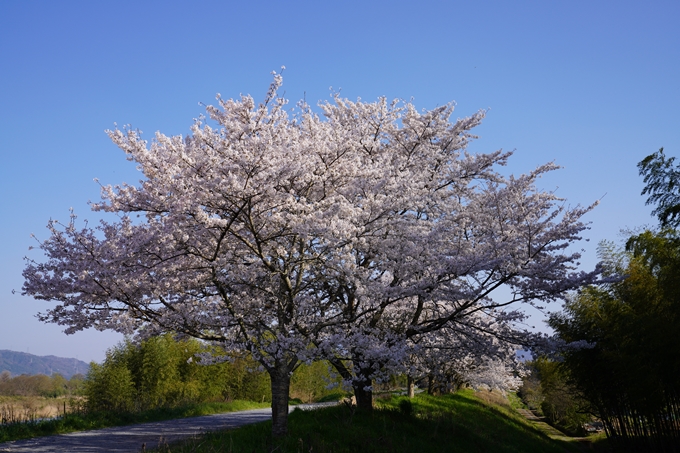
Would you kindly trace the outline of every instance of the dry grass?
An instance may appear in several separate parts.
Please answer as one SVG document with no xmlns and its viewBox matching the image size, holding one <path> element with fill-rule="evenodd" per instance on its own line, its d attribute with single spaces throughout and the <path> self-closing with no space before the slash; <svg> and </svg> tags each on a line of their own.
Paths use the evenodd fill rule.
<svg viewBox="0 0 680 453">
<path fill-rule="evenodd" d="M 490 391 L 485 390 L 481 390 L 474 393 L 474 396 L 492 406 L 495 405 L 504 407 L 509 409 L 511 408 L 511 404 L 506 395 L 504 395 L 500 392 L 496 390 Z"/>
<path fill-rule="evenodd" d="M 53 418 L 64 414 L 64 410 L 72 412 L 74 404 L 66 398 L 21 397 L 0 397 L 0 424 L 29 422 L 47 418 Z"/>
</svg>

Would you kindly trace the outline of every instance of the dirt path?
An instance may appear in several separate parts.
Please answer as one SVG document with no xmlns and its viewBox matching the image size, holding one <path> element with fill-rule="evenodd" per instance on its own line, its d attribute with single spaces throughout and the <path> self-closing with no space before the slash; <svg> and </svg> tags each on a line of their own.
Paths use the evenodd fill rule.
<svg viewBox="0 0 680 453">
<path fill-rule="evenodd" d="M 577 442 L 583 449 L 589 449 L 591 440 L 586 437 L 571 437 L 555 428 L 544 421 L 543 418 L 537 417 L 532 411 L 525 409 L 518 409 L 516 410 L 529 421 L 540 431 L 544 433 L 553 439 L 565 442 Z"/>
</svg>

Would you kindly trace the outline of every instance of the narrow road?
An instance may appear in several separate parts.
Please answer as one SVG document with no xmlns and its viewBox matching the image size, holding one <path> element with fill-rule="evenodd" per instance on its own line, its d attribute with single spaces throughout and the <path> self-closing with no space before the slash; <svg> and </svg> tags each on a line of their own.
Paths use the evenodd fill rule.
<svg viewBox="0 0 680 453">
<path fill-rule="evenodd" d="M 271 419 L 271 408 L 236 412 L 147 423 L 87 431 L 0 443 L 0 452 L 60 453 L 64 452 L 95 453 L 111 452 L 116 453 L 135 453 L 140 451 L 144 445 L 148 448 L 156 447 L 161 440 L 168 443 L 208 431 L 212 431 L 239 427 L 244 425 L 266 421 Z M 323 403 L 294 406 L 290 408 L 300 407 L 303 411 L 338 403 Z"/>
<path fill-rule="evenodd" d="M 543 418 L 537 417 L 532 411 L 525 409 L 518 409 L 516 410 L 529 421 L 539 430 L 553 439 L 566 442 L 577 442 L 583 448 L 587 449 L 590 445 L 591 440 L 586 437 L 572 437 L 562 432 L 545 422 Z"/>
<path fill-rule="evenodd" d="M 167 442 L 171 442 L 203 432 L 238 427 L 271 419 L 271 409 L 257 409 L 246 411 L 162 421 L 87 431 L 0 443 L 0 452 L 32 452 L 36 453 L 71 452 L 95 453 L 112 452 L 128 453 L 139 452 L 144 444 L 147 448 L 156 447 L 161 439 Z"/>
</svg>

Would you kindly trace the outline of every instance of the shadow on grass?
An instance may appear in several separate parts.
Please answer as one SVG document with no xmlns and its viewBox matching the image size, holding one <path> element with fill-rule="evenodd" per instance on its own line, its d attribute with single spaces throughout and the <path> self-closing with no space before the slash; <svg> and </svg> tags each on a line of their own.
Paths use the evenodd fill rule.
<svg viewBox="0 0 680 453">
<path fill-rule="evenodd" d="M 208 434 L 179 445 L 166 446 L 158 451 L 176 453 L 191 452 L 202 453 L 225 452 L 309 452 L 322 453 L 366 452 L 370 453 L 439 452 L 557 453 L 582 451 L 578 445 L 556 441 L 539 432 L 509 408 L 490 406 L 475 398 L 471 391 L 439 397 L 421 395 L 411 400 L 409 410 L 402 402 L 405 398 L 395 398 L 377 403 L 377 408 L 371 412 L 364 412 L 343 405 L 311 411 L 292 411 L 289 420 L 289 433 L 285 438 L 271 439 L 271 422 L 248 426 L 235 430 Z"/>
</svg>

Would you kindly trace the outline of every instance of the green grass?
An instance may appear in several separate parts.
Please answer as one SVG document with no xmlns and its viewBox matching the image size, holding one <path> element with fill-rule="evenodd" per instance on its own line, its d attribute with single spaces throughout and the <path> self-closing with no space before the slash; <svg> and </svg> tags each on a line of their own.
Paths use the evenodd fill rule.
<svg viewBox="0 0 680 453">
<path fill-rule="evenodd" d="M 510 406 L 514 409 L 527 409 L 527 406 L 515 392 L 508 392 L 507 396 Z"/>
<path fill-rule="evenodd" d="M 376 409 L 371 412 L 362 412 L 344 405 L 312 411 L 293 410 L 289 419 L 289 433 L 285 438 L 273 439 L 270 434 L 271 421 L 228 431 L 210 433 L 180 443 L 162 446 L 156 451 L 165 453 L 268 452 L 300 452 L 333 453 L 356 452 L 383 453 L 417 452 L 460 453 L 488 452 L 509 453 L 562 453 L 583 451 L 577 443 L 556 441 L 535 429 L 508 405 L 481 399 L 472 391 L 466 390 L 453 395 L 437 397 L 418 395 L 412 401 L 400 396 L 376 402 Z"/>
<path fill-rule="evenodd" d="M 0 425 L 0 442 L 57 434 L 116 426 L 197 416 L 259 408 L 269 407 L 271 403 L 264 403 L 237 400 L 227 403 L 198 403 L 175 408 L 164 408 L 135 413 L 122 413 L 104 412 L 83 414 L 73 413 L 61 418 L 36 422 L 16 423 L 5 425 Z"/>
</svg>

